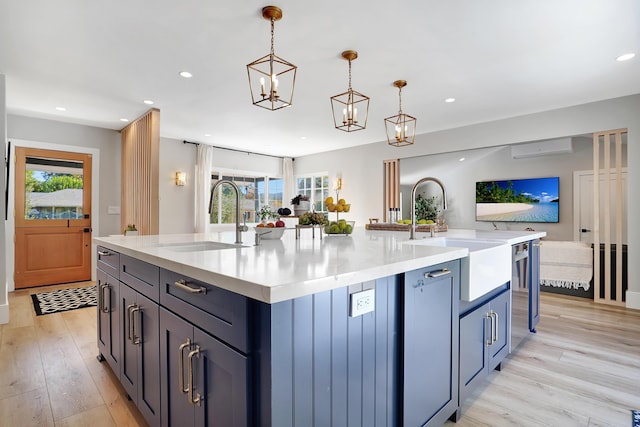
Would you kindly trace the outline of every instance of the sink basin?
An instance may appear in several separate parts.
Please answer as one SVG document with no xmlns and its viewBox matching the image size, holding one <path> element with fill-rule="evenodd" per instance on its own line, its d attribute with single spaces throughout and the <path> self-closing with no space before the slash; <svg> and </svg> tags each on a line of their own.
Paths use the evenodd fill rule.
<svg viewBox="0 0 640 427">
<path fill-rule="evenodd" d="M 465 301 L 472 301 L 511 280 L 511 246 L 501 241 L 450 238 L 446 237 L 438 237 L 407 241 L 407 244 L 463 248 L 468 248 L 469 255 L 461 260 L 461 293 L 460 298 Z"/>
<path fill-rule="evenodd" d="M 244 247 L 243 245 L 219 242 L 211 241 L 200 241 L 198 242 L 179 243 L 169 244 L 164 244 L 157 246 L 165 249 L 177 252 L 186 252 L 207 251 L 229 249 L 236 249 Z"/>
</svg>

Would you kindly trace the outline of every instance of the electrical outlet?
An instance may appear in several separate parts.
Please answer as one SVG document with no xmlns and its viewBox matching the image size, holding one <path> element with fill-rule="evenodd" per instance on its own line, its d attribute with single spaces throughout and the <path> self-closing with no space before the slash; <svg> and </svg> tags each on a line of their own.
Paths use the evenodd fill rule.
<svg viewBox="0 0 640 427">
<path fill-rule="evenodd" d="M 350 316 L 355 317 L 374 311 L 375 303 L 375 289 L 370 289 L 358 292 L 357 292 L 350 295 Z"/>
</svg>

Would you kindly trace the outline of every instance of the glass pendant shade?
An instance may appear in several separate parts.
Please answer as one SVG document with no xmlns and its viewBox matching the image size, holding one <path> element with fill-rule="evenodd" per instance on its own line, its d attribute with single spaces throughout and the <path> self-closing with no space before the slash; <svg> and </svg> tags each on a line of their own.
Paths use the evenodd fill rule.
<svg viewBox="0 0 640 427">
<path fill-rule="evenodd" d="M 366 128 L 370 98 L 363 94 L 352 89 L 351 84 L 351 61 L 357 58 L 357 52 L 350 50 L 342 52 L 342 57 L 349 61 L 349 86 L 346 92 L 331 97 L 331 103 L 335 128 L 343 131 L 350 132 L 361 130 Z"/>
<path fill-rule="evenodd" d="M 270 53 L 254 61 L 247 65 L 247 69 L 252 101 L 252 104 L 272 111 L 291 106 L 293 97 L 297 70 L 297 66 L 274 54 L 274 23 L 282 18 L 282 13 L 281 9 L 275 6 L 267 6 L 262 9 L 262 14 L 264 18 L 271 21 L 271 49 Z"/>
<path fill-rule="evenodd" d="M 394 86 L 399 88 L 399 114 L 384 119 L 388 142 L 389 145 L 399 147 L 414 144 L 417 119 L 414 117 L 402 112 L 401 90 L 407 83 L 403 80 L 398 80 L 393 83 Z"/>
</svg>

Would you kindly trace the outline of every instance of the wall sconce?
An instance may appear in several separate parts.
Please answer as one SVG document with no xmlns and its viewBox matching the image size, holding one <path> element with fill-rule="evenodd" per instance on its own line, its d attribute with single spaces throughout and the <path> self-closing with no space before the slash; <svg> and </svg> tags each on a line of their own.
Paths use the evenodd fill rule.
<svg viewBox="0 0 640 427">
<path fill-rule="evenodd" d="M 184 172 L 177 171 L 175 175 L 175 185 L 178 186 L 184 186 L 186 183 L 186 173 Z"/>
<path fill-rule="evenodd" d="M 334 186 L 335 190 L 340 191 L 342 188 L 342 178 L 337 178 L 334 184 Z"/>
</svg>

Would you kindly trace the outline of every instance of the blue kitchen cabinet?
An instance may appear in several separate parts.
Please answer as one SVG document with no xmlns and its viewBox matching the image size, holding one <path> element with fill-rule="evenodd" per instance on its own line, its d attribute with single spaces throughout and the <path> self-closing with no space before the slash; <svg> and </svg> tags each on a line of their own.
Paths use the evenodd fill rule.
<svg viewBox="0 0 640 427">
<path fill-rule="evenodd" d="M 459 377 L 459 399 L 460 407 L 471 393 L 488 375 L 494 369 L 500 369 L 500 364 L 509 353 L 510 315 L 511 291 L 506 284 L 505 286 L 491 293 L 475 302 L 463 304 L 460 316 Z M 458 413 L 456 419 L 462 414 Z"/>
<path fill-rule="evenodd" d="M 403 303 L 404 310 L 403 349 L 402 426 L 441 426 L 458 408 L 458 309 L 460 272 L 458 260 L 446 263 L 405 273 Z"/>
<path fill-rule="evenodd" d="M 159 308 L 158 304 L 121 282 L 120 289 L 120 299 L 119 310 L 121 314 L 121 353 L 120 380 L 127 393 L 150 425 L 160 425 L 160 396 L 161 386 L 160 382 L 159 329 Z"/>
<path fill-rule="evenodd" d="M 99 353 L 98 360 L 102 361 L 106 360 L 117 377 L 119 378 L 120 374 L 120 321 L 119 300 L 119 293 L 120 285 L 118 280 L 98 267 L 96 274 L 97 282 L 96 290 L 97 294 L 97 341 Z"/>
<path fill-rule="evenodd" d="M 249 394 L 249 361 L 247 357 L 189 322 L 161 307 L 160 312 L 162 402 L 162 426 L 181 427 L 185 426 L 238 427 L 251 425 L 252 415 Z"/>
</svg>

